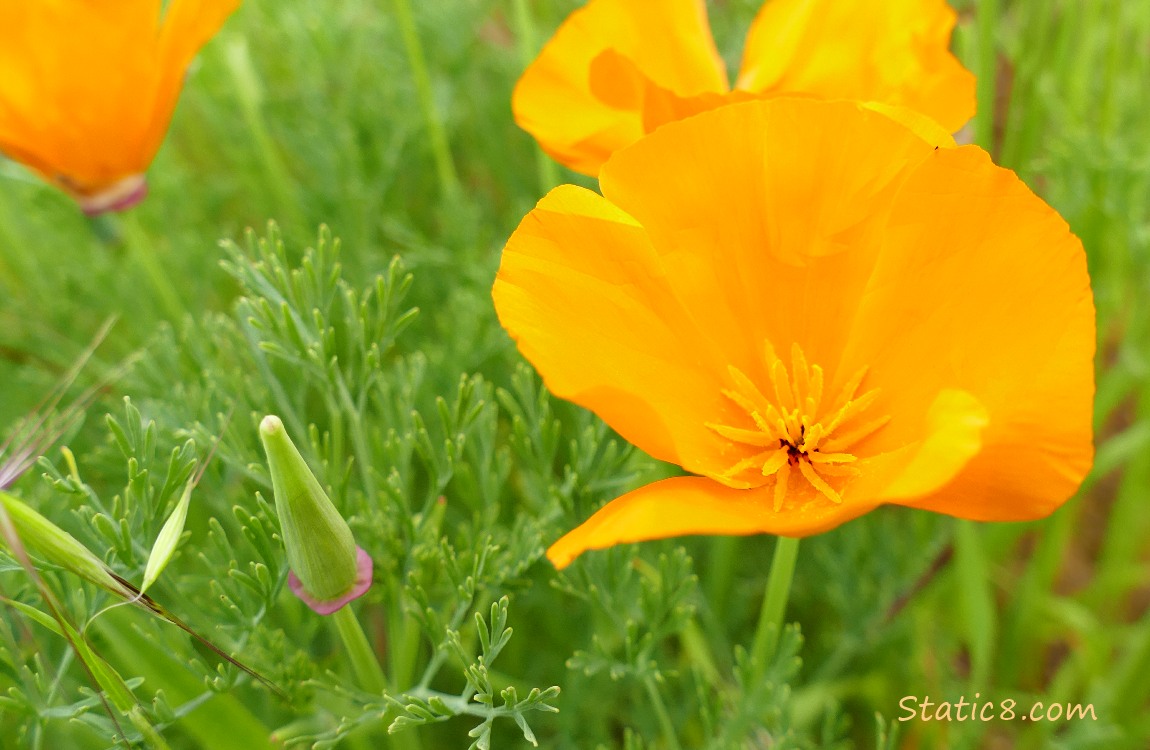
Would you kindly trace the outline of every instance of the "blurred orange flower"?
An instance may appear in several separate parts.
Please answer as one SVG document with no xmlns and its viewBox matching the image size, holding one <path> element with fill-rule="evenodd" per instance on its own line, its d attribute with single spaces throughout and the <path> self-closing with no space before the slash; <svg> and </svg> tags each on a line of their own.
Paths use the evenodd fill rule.
<svg viewBox="0 0 1150 750">
<path fill-rule="evenodd" d="M 569 184 L 555 189 L 524 219 L 505 247 L 493 294 L 500 320 L 554 394 L 591 409 L 634 445 L 693 474 L 656 482 L 615 499 L 551 547 L 547 556 L 561 568 L 586 549 L 686 534 L 814 535 L 890 502 L 976 520 L 1024 520 L 1046 516 L 1073 494 L 1092 463 L 1094 308 L 1083 247 L 1058 214 L 977 146 L 961 147 L 860 104 L 782 97 L 727 106 L 669 125 L 614 155 L 599 175 L 603 196 Z"/>
<path fill-rule="evenodd" d="M 516 120 L 557 161 L 593 177 L 611 154 L 662 124 L 733 102 L 782 94 L 875 101 L 906 107 L 930 116 L 952 132 L 958 130 L 975 112 L 974 78 L 947 50 L 956 15 L 943 0 L 768 0 L 752 24 L 733 92 L 710 32 L 704 0 L 592 0 L 566 20 L 519 81 L 512 100 Z"/>
<path fill-rule="evenodd" d="M 91 214 L 126 208 L 142 198 L 145 191 L 144 173 L 162 143 L 188 67 L 197 52 L 239 5 L 241 0 L 171 0 L 161 17 L 161 0 L 118 0 L 109 3 L 90 0 L 38 0 L 0 3 L 0 151 L 25 164 L 73 197 L 84 211 Z"/>
</svg>

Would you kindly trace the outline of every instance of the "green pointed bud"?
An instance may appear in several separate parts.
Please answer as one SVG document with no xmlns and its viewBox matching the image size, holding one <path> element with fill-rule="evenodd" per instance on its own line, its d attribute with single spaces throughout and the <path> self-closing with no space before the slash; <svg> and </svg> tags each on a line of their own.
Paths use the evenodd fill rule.
<svg viewBox="0 0 1150 750">
<path fill-rule="evenodd" d="M 0 491 L 0 499 L 9 516 L 21 543 L 45 561 L 64 569 L 112 592 L 128 598 L 135 595 L 110 571 L 103 561 L 75 538 L 19 499 L 5 492 Z"/>
<path fill-rule="evenodd" d="M 367 591 L 372 579 L 372 562 L 366 552 L 356 546 L 350 529 L 327 495 L 288 435 L 281 420 L 270 414 L 260 423 L 260 434 L 268 460 L 275 503 L 290 569 L 289 584 L 294 593 L 320 614 L 330 614 Z"/>
<path fill-rule="evenodd" d="M 158 578 L 170 561 L 178 545 L 184 529 L 193 489 L 196 483 L 196 478 L 191 478 L 187 483 L 175 508 L 161 529 L 151 551 L 140 588 L 141 594 L 147 590 Z"/>
</svg>

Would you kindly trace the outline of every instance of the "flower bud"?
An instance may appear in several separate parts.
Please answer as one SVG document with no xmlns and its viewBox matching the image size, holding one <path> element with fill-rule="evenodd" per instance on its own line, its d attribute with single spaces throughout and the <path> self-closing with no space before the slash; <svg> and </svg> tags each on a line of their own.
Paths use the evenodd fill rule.
<svg viewBox="0 0 1150 750">
<path fill-rule="evenodd" d="M 111 572 L 102 560 L 70 534 L 57 526 L 30 506 L 6 492 L 0 491 L 0 500 L 22 545 L 29 549 L 46 561 L 104 588 L 127 598 L 131 598 L 135 595 L 122 581 Z"/>
<path fill-rule="evenodd" d="M 330 614 L 366 592 L 372 582 L 372 561 L 365 551 L 356 546 L 350 528 L 338 512 L 290 438 L 278 416 L 268 415 L 261 421 L 260 434 L 268 460 L 275 503 L 290 569 L 289 585 L 294 593 L 319 614 Z"/>
</svg>

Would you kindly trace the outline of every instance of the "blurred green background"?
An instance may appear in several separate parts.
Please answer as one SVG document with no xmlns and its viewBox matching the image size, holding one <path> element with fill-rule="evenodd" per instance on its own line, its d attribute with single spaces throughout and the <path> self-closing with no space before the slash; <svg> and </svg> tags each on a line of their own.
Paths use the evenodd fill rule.
<svg viewBox="0 0 1150 750">
<path fill-rule="evenodd" d="M 490 480 L 501 505 L 491 514 L 480 508 L 485 478 L 459 471 L 442 483 L 408 451 L 408 488 L 449 497 L 445 535 L 464 557 L 490 532 L 521 559 L 480 587 L 461 624 L 508 592 L 515 636 L 499 663 L 497 685 L 560 686 L 559 714 L 533 714 L 530 722 L 543 748 L 681 747 L 1150 748 L 1150 117 L 1150 3 L 1121 0 L 987 0 L 961 3 L 954 48 L 979 78 L 979 114 L 971 135 L 1062 213 L 1087 248 L 1098 313 L 1096 465 L 1078 497 L 1042 523 L 977 525 L 905 510 L 883 510 L 802 544 L 787 619 L 800 623 L 805 643 L 786 637 L 782 655 L 761 685 L 740 685 L 736 647 L 750 645 L 773 546 L 771 538 L 673 540 L 591 554 L 561 577 L 539 556 L 543 546 L 606 499 L 666 470 L 621 446 L 592 416 L 543 397 L 494 317 L 489 294 L 503 241 L 546 189 L 565 180 L 592 184 L 549 163 L 511 119 L 509 94 L 520 71 L 575 3 L 520 0 L 422 0 L 405 28 L 402 2 L 247 0 L 194 65 L 164 147 L 151 169 L 149 198 L 130 213 L 90 222 L 63 196 L 9 162 L 0 165 L 0 425 L 11 425 L 34 407 L 110 315 L 119 319 L 93 366 L 97 374 L 139 351 L 143 361 L 114 383 L 70 440 L 87 483 L 110 499 L 124 484 L 124 463 L 99 415 L 156 421 L 160 458 L 192 435 L 202 456 L 229 406 L 235 407 L 222 451 L 199 492 L 165 602 L 184 619 L 279 681 L 301 685 L 294 707 L 250 686 L 214 693 L 212 661 L 169 632 L 123 610 L 104 617 L 122 637 L 92 636 L 124 677 L 145 677 L 136 694 L 146 705 L 161 688 L 172 705 L 203 695 L 165 730 L 173 747 L 245 747 L 302 715 L 328 717 L 300 735 L 342 740 L 337 719 L 368 710 L 336 689 L 350 672 L 328 634 L 285 596 L 261 621 L 255 643 L 217 626 L 224 607 L 208 582 L 259 558 L 251 549 L 212 552 L 204 539 L 215 519 L 236 540 L 247 535 L 231 506 L 255 507 L 254 492 L 264 487 L 254 427 L 260 413 L 289 405 L 317 429 L 312 441 L 329 486 L 356 485 L 361 467 L 344 468 L 339 435 L 353 436 L 318 386 L 277 395 L 271 377 L 222 345 L 259 306 L 236 309 L 237 299 L 269 298 L 247 269 L 259 255 L 232 250 L 233 273 L 221 269 L 221 238 L 243 244 L 245 229 L 278 222 L 288 267 L 298 265 L 323 224 L 342 241 L 342 275 L 352 289 L 371 288 L 398 255 L 412 279 L 403 305 L 420 311 L 376 363 L 358 368 L 401 395 L 356 406 L 375 432 L 366 456 L 388 457 L 386 433 L 419 434 L 411 409 L 433 422 L 441 408 L 475 408 L 479 418 L 447 417 L 483 434 L 488 457 L 459 453 L 458 466 L 497 466 L 507 443 L 506 475 Z M 62 645 L 6 610 L 0 685 L 17 697 L 0 700 L 0 745 L 7 747 L 103 747 L 112 744 L 95 703 L 73 710 L 86 682 Z M 359 520 L 356 531 L 393 556 L 368 619 L 392 669 L 403 648 L 420 668 L 434 660 L 432 641 L 417 635 L 400 644 L 396 627 L 412 604 L 411 576 L 436 576 L 442 559 L 410 553 L 424 525 L 404 527 L 388 542 L 357 487 L 340 500 Z M 897 722 L 906 695 L 951 701 L 986 699 L 1093 704 L 1097 721 Z M 36 469 L 16 489 L 126 573 L 130 568 L 77 497 L 61 498 Z M 720 49 L 734 62 L 757 0 L 707 3 Z M 467 747 L 473 722 L 462 717 L 395 735 L 396 747 Z M 126 533 L 147 546 L 163 504 L 132 516 Z M 3 594 L 35 601 L 19 569 L 0 565 Z M 349 746 L 378 747 L 393 713 L 348 738 Z M 495 724 L 493 747 L 526 746 L 511 721 Z M 430 684 L 458 693 L 460 670 L 449 665 Z M 431 465 L 452 430 L 432 428 Z M 78 620 L 90 619 L 95 604 L 68 600 Z M 533 468 L 524 456 L 541 445 L 554 446 Z M 421 44 L 427 70 L 412 66 L 412 40 Z M 385 481 L 391 468 L 376 464 L 363 481 Z M 126 394 L 143 414 L 122 416 Z M 399 306 L 379 324 L 390 336 Z"/>
</svg>

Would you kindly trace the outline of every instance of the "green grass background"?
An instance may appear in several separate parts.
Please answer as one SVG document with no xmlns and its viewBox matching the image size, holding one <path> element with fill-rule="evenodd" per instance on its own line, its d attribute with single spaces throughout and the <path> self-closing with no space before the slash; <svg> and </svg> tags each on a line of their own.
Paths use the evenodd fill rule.
<svg viewBox="0 0 1150 750">
<path fill-rule="evenodd" d="M 510 91 L 525 63 L 575 3 L 519 0 L 429 0 L 417 3 L 406 37 L 401 5 L 385 0 L 247 0 L 193 67 L 166 143 L 150 171 L 150 197 L 131 213 L 91 223 L 64 197 L 10 163 L 0 167 L 0 423 L 7 426 L 31 409 L 109 315 L 120 316 L 98 359 L 106 367 L 142 349 L 147 364 L 116 382 L 71 443 L 81 460 L 109 442 L 99 416 L 128 394 L 160 428 L 161 454 L 177 444 L 190 415 L 209 415 L 219 402 L 194 387 L 222 360 L 197 354 L 198 321 L 231 311 L 242 288 L 220 268 L 220 239 L 242 240 L 245 228 L 276 220 L 294 264 L 324 224 L 342 241 L 343 276 L 358 289 L 399 255 L 413 278 L 407 301 L 421 310 L 395 349 L 424 363 L 416 400 L 434 414 L 436 396 L 454 398 L 461 373 L 512 390 L 519 360 L 491 310 L 489 292 L 503 241 L 546 188 L 578 178 L 547 162 L 510 118 Z M 1061 212 L 1086 246 L 1098 312 L 1096 466 L 1078 496 L 1046 521 L 981 526 L 903 510 L 881 511 L 802 544 L 787 619 L 802 625 L 801 668 L 754 699 L 785 714 L 789 734 L 749 733 L 748 747 L 1143 748 L 1150 746 L 1150 121 L 1150 3 L 1121 0 L 986 0 L 962 3 L 954 47 L 980 80 L 975 138 Z M 708 716 L 711 693 L 734 705 L 755 691 L 736 683 L 735 646 L 749 646 L 773 547 L 768 538 L 676 540 L 599 553 L 560 580 L 532 547 L 533 564 L 490 591 L 511 592 L 514 638 L 499 666 L 506 684 L 561 686 L 560 713 L 531 717 L 541 746 L 566 748 L 702 746 L 722 729 L 723 716 Z M 558 534 L 615 492 L 663 470 L 638 455 L 614 461 L 609 436 L 579 410 L 551 403 L 562 437 L 550 492 L 575 475 L 587 490 L 574 505 L 532 506 L 529 485 L 507 492 L 499 525 L 537 513 L 541 538 Z M 28 685 L 20 661 L 49 680 L 68 673 L 59 690 L 45 690 L 39 716 L 0 706 L 3 747 L 105 747 L 111 743 L 92 724 L 55 718 L 50 707 L 77 701 L 83 676 L 57 646 L 43 664 L 16 657 L 0 674 L 2 686 Z M 248 747 L 298 715 L 266 694 L 247 688 L 218 694 L 166 730 L 173 747 Z M 206 674 L 165 653 L 174 637 L 138 638 L 139 619 L 118 611 L 98 643 L 125 677 L 144 676 L 143 699 L 162 688 L 173 705 L 202 691 Z M 1097 722 L 890 722 L 906 694 L 951 700 L 1000 699 L 1091 703 Z M 638 672 L 628 648 L 628 598 L 665 585 L 679 547 L 689 555 L 682 596 L 665 599 L 684 611 L 649 625 L 654 673 Z M 242 475 L 221 470 L 192 512 L 192 550 L 212 515 L 224 518 L 254 494 Z M 757 1 L 709 2 L 717 39 L 733 61 Z M 334 643 L 314 626 L 291 622 L 283 630 L 322 669 L 350 675 Z M 472 722 L 455 719 L 396 738 L 396 747 L 466 747 Z M 34 475 L 22 484 L 62 526 L 88 520 L 48 498 Z M 174 610 L 212 636 L 212 614 L 169 590 Z M 254 424 L 242 410 L 232 424 L 256 461 Z M 494 747 L 526 746 L 513 724 L 496 726 Z M 382 747 L 382 726 L 367 726 L 351 746 Z M 426 88 L 407 51 L 414 37 L 426 54 Z M 27 643 L 26 627 L 11 610 L 5 616 L 12 643 Z M 335 717 L 352 710 L 319 688 L 317 701 Z M 20 571 L 4 570 L 0 582 L 6 592 L 19 588 Z M 94 457 L 88 482 L 114 486 Z M 514 429 L 505 409 L 493 432 L 508 440 Z M 417 641 L 411 657 L 423 665 L 432 651 Z M 604 668 L 603 654 L 614 654 L 627 669 Z"/>
</svg>

